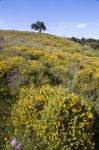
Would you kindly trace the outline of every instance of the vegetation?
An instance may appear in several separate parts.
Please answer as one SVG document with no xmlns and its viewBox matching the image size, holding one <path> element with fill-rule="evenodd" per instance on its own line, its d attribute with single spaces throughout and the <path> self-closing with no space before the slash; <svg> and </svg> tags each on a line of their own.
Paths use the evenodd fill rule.
<svg viewBox="0 0 99 150">
<path fill-rule="evenodd" d="M 71 39 L 76 42 L 82 44 L 86 44 L 95 49 L 99 50 L 99 39 L 96 40 L 96 39 L 89 38 L 89 39 L 82 38 L 80 39 L 73 37 Z"/>
<path fill-rule="evenodd" d="M 46 27 L 44 23 L 39 21 L 37 21 L 37 22 L 32 24 L 31 27 L 31 29 L 38 30 L 39 32 L 40 34 L 42 30 L 46 30 Z"/>
<path fill-rule="evenodd" d="M 70 39 L 67 39 L 51 35 L 34 33 L 29 32 L 7 31 L 0 31 L 0 37 L 4 40 L 1 40 L 0 53 L 0 103 L 1 101 L 0 110 L 0 150 L 12 150 L 12 141 L 18 141 L 19 144 L 21 144 L 21 149 L 28 150 L 79 150 L 77 149 L 86 150 L 99 150 L 99 82 L 99 53 L 98 49 L 93 48 L 90 46 L 90 42 L 82 44 Z"/>
</svg>

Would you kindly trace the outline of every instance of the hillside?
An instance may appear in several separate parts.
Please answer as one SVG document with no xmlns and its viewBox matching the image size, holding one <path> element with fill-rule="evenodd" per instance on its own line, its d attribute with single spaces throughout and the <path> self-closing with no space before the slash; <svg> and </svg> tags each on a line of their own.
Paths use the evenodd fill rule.
<svg viewBox="0 0 99 150">
<path fill-rule="evenodd" d="M 14 136 L 21 143 L 24 150 L 38 150 L 36 149 L 45 150 L 78 150 L 79 148 L 83 150 L 91 150 L 93 149 L 98 150 L 99 146 L 99 78 L 99 50 L 91 48 L 89 44 L 82 44 L 75 42 L 71 39 L 69 39 L 47 34 L 42 34 L 30 32 L 12 31 L 6 31 L 0 30 L 0 104 L 0 119 L 1 117 L 0 126 L 0 149 L 12 150 L 9 143 Z"/>
</svg>

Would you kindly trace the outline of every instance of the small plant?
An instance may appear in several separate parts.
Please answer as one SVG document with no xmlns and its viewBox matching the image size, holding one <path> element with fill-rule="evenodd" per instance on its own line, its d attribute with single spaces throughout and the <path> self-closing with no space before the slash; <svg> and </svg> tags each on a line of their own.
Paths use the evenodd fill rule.
<svg viewBox="0 0 99 150">
<path fill-rule="evenodd" d="M 17 142 L 16 138 L 13 138 L 11 142 L 10 143 L 11 147 L 16 150 L 21 150 L 21 143 Z"/>
</svg>

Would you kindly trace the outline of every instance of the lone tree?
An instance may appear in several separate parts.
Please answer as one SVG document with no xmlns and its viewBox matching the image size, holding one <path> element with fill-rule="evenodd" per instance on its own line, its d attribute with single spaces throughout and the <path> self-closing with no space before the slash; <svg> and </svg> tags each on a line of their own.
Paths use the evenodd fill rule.
<svg viewBox="0 0 99 150">
<path fill-rule="evenodd" d="M 37 22 L 32 24 L 31 27 L 31 29 L 38 30 L 40 34 L 42 31 L 42 30 L 46 30 L 46 26 L 45 26 L 44 22 L 37 21 Z"/>
</svg>

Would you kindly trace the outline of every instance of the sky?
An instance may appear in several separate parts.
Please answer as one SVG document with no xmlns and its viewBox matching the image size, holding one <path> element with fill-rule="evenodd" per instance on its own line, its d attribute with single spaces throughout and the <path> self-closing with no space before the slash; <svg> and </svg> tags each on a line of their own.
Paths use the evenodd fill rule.
<svg viewBox="0 0 99 150">
<path fill-rule="evenodd" d="M 31 31 L 31 24 L 36 22 L 37 21 L 43 21 L 45 24 L 47 28 L 46 33 L 52 34 L 60 36 L 71 37 L 73 36 L 79 38 L 85 37 L 86 38 L 98 38 L 99 40 L 99 0 L 0 0 L 0 30 L 16 30 Z"/>
</svg>

